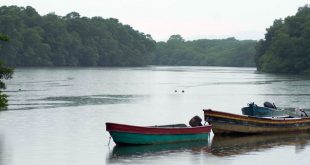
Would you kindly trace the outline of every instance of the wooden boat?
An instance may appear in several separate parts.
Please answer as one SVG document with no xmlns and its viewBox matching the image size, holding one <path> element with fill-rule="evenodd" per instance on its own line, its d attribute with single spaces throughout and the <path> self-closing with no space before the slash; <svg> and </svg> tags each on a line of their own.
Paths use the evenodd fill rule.
<svg viewBox="0 0 310 165">
<path fill-rule="evenodd" d="M 209 140 L 209 134 L 211 130 L 211 126 L 209 125 L 206 126 L 188 127 L 184 124 L 167 125 L 159 126 L 148 126 L 150 127 L 136 126 L 113 123 L 106 123 L 106 129 L 110 134 L 114 142 L 118 145 L 132 145 L 153 144 L 170 143 L 181 142 L 198 141 Z"/>
<path fill-rule="evenodd" d="M 286 111 L 282 109 L 278 109 L 275 105 L 268 102 L 265 102 L 263 107 L 257 105 L 252 102 L 253 103 L 249 103 L 247 107 L 243 107 L 241 110 L 243 115 L 253 116 L 260 117 L 269 117 L 278 116 L 282 116 L 286 114 Z"/>
<path fill-rule="evenodd" d="M 204 112 L 205 121 L 212 125 L 214 134 L 246 134 L 269 133 L 289 132 L 302 131 L 306 131 L 310 130 L 310 118 L 303 118 L 287 116 L 283 117 L 270 117 L 266 118 L 256 117 L 241 115 L 234 114 L 206 109 Z"/>
</svg>

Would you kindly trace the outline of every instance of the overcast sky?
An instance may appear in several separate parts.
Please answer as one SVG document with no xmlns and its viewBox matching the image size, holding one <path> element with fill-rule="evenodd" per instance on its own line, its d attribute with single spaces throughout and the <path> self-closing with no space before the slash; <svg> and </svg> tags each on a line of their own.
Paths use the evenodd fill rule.
<svg viewBox="0 0 310 165">
<path fill-rule="evenodd" d="M 112 17 L 117 19 L 124 24 L 128 24 L 137 30 L 150 35 L 157 41 L 164 41 L 168 39 L 170 35 L 177 34 L 181 35 L 187 40 L 206 38 L 212 39 L 217 38 L 221 38 L 234 37 L 238 39 L 259 39 L 264 38 L 265 29 L 271 26 L 275 19 L 284 18 L 290 15 L 294 15 L 298 8 L 310 2 L 309 0 L 218 0 L 0 0 L 0 5 L 7 5 L 30 6 L 34 7 L 42 16 L 53 11 L 58 15 L 63 16 L 70 12 L 75 11 L 86 17 L 100 16 L 104 18 L 108 18 Z"/>
</svg>

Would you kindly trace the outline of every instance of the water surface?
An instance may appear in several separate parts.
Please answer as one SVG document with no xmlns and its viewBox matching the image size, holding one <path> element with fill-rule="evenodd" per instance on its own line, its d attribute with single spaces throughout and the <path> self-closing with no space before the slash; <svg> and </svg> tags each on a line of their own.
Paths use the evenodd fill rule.
<svg viewBox="0 0 310 165">
<path fill-rule="evenodd" d="M 307 164 L 310 153 L 309 141 L 310 137 L 308 133 L 268 136 L 232 137 L 222 137 L 212 136 L 210 142 L 196 142 L 164 145 L 129 147 L 117 147 L 112 141 L 108 147 L 109 135 L 105 130 L 105 122 L 115 122 L 138 125 L 154 125 L 178 123 L 187 123 L 195 115 L 202 117 L 202 109 L 207 108 L 241 114 L 241 107 L 252 101 L 260 105 L 265 101 L 273 102 L 279 107 L 292 108 L 299 107 L 310 108 L 310 77 L 283 75 L 261 74 L 256 72 L 254 68 L 208 67 L 139 67 L 135 68 L 19 68 L 15 70 L 14 79 L 6 81 L 7 89 L 6 94 L 10 95 L 8 110 L 0 112 L 0 164 L 7 165 L 27 164 L 32 165 L 44 165 L 115 164 L 223 164 L 264 164 L 290 164 L 294 163 Z"/>
</svg>

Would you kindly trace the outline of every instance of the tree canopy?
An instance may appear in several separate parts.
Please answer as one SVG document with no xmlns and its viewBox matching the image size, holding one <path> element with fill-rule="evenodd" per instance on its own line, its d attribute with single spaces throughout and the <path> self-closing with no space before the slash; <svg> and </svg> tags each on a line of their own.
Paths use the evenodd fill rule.
<svg viewBox="0 0 310 165">
<path fill-rule="evenodd" d="M 296 15 L 287 17 L 284 20 L 280 19 L 275 20 L 272 26 L 267 29 L 267 33 L 265 35 L 265 39 L 259 41 L 256 47 L 255 63 L 259 71 L 274 73 L 284 73 L 295 74 L 310 73 L 310 9 L 309 5 L 299 8 Z"/>
<path fill-rule="evenodd" d="M 167 42 L 155 42 L 150 35 L 135 30 L 128 25 L 124 25 L 114 18 L 105 19 L 101 17 L 82 17 L 78 12 L 71 12 L 64 16 L 59 16 L 53 13 L 41 16 L 33 7 L 2 6 L 0 9 L 0 32 L 6 34 L 10 37 L 10 43 L 4 42 L 3 49 L 0 49 L 0 57 L 7 65 L 15 67 L 40 66 L 130 66 L 159 65 L 187 65 L 210 66 L 254 66 L 254 47 L 257 41 L 240 41 L 232 38 L 213 40 L 204 39 L 192 41 L 185 41 L 181 35 L 172 35 Z"/>
<path fill-rule="evenodd" d="M 181 35 L 172 35 L 167 42 L 158 42 L 157 47 L 153 54 L 153 61 L 152 59 L 154 65 L 185 65 L 208 66 L 242 66 L 240 67 L 249 66 L 255 66 L 254 61 L 255 47 L 256 41 L 250 40 L 239 41 L 234 38 L 220 39 L 208 40 L 210 39 L 202 39 L 191 41 L 185 41 Z"/>
<path fill-rule="evenodd" d="M 82 17 L 76 12 L 72 12 L 63 17 L 50 13 L 41 17 L 35 9 L 29 6 L 25 7 L 9 6 L 2 6 L 0 9 L 0 32 L 9 35 L 11 43 L 4 43 L 3 49 L 0 50 L 0 58 L 4 60 L 9 66 L 139 66 L 149 64 L 151 58 L 150 54 L 155 48 L 155 42 L 150 36 L 137 31 L 128 25 L 123 25 L 115 18 L 104 19 L 100 17 L 91 17 L 93 18 Z"/>
</svg>

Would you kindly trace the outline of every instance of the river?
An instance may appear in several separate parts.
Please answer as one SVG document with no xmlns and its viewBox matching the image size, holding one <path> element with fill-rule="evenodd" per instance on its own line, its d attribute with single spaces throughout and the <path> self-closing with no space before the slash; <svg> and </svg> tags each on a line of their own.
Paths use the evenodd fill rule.
<svg viewBox="0 0 310 165">
<path fill-rule="evenodd" d="M 211 134 L 210 142 L 197 142 L 149 146 L 123 147 L 116 146 L 112 140 L 108 146 L 109 135 L 105 130 L 105 122 L 114 122 L 137 125 L 154 125 L 178 123 L 188 123 L 191 117 L 198 115 L 203 118 L 203 109 L 211 108 L 211 109 L 241 114 L 241 108 L 251 102 L 262 105 L 264 101 L 274 102 L 278 107 L 293 108 L 297 107 L 310 108 L 310 77 L 300 76 L 264 74 L 256 72 L 255 68 L 213 67 L 168 67 L 151 66 L 147 67 L 121 68 L 19 68 L 15 69 L 14 78 L 6 81 L 7 87 L 6 94 L 10 96 L 8 110 L 0 111 L 0 165 L 53 165 L 118 164 L 214 164 L 218 165 L 249 164 L 257 165 L 270 163 L 283 165 L 300 164 L 308 164 L 308 155 L 310 155 L 310 133 L 240 137 L 216 137 Z"/>
</svg>

